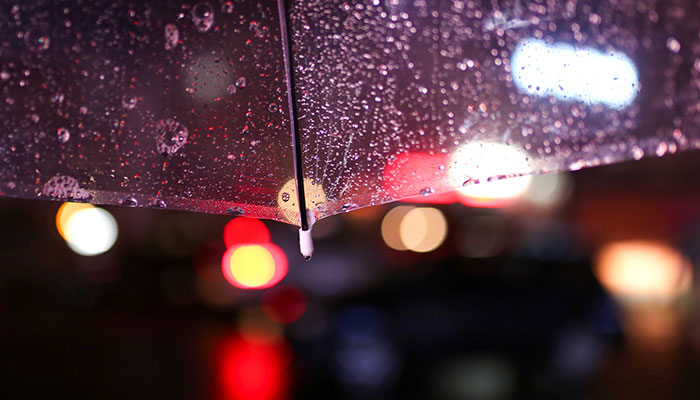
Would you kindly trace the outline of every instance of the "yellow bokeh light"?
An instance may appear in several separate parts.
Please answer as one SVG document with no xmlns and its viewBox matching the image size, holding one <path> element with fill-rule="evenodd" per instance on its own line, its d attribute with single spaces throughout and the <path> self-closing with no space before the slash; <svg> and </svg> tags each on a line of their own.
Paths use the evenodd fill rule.
<svg viewBox="0 0 700 400">
<path fill-rule="evenodd" d="M 65 202 L 60 207 L 56 215 L 56 225 L 58 232 L 64 240 L 68 240 L 65 233 L 65 228 L 69 219 L 75 212 L 86 209 L 95 208 L 92 204 L 83 203 L 79 203 Z"/>
<path fill-rule="evenodd" d="M 258 287 L 266 284 L 273 279 L 275 272 L 275 261 L 271 253 L 264 247 L 257 245 L 247 245 L 237 248 L 231 255 L 229 265 L 230 271 L 233 278 L 242 285 L 249 287 Z"/>
<path fill-rule="evenodd" d="M 404 216 L 415 207 L 411 206 L 399 206 L 390 210 L 385 216 L 382 221 L 381 230 L 382 237 L 387 246 L 395 250 L 404 251 L 408 249 L 403 243 L 400 236 L 400 230 L 401 222 Z"/>
<path fill-rule="evenodd" d="M 299 217 L 298 202 L 296 188 L 296 181 L 293 178 L 284 184 L 278 193 L 277 200 L 278 205 L 283 217 L 290 223 L 298 226 L 300 222 Z M 304 179 L 304 183 L 305 197 L 307 208 L 316 214 L 317 220 L 325 216 L 328 212 L 326 201 L 326 196 L 321 183 L 315 183 L 309 179 Z"/>
<path fill-rule="evenodd" d="M 668 245 L 660 242 L 639 240 L 619 242 L 609 244 L 602 248 L 597 256 L 595 272 L 602 285 L 613 294 L 630 300 L 670 300 L 690 288 L 692 273 L 687 261 L 679 251 Z"/>
<path fill-rule="evenodd" d="M 401 220 L 399 230 L 399 237 L 404 246 L 409 250 L 417 252 L 429 252 L 438 248 L 444 241 L 447 235 L 447 222 L 442 212 L 436 208 L 426 207 L 419 207 L 411 210 L 406 213 Z"/>
</svg>

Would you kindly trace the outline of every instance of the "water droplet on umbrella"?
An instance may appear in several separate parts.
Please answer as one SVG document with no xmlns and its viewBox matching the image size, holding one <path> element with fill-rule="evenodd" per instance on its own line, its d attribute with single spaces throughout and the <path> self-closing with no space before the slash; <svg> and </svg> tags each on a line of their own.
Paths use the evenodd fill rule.
<svg viewBox="0 0 700 400">
<path fill-rule="evenodd" d="M 46 182 L 42 188 L 41 194 L 48 197 L 58 199 L 68 199 L 74 201 L 87 201 L 91 199 L 92 195 L 87 190 L 80 188 L 79 182 L 73 177 L 62 175 L 56 175 Z"/>
<path fill-rule="evenodd" d="M 351 203 L 347 203 L 349 204 L 345 204 L 341 207 L 341 211 L 346 212 L 348 212 L 358 207 L 357 204 Z"/>
<path fill-rule="evenodd" d="M 421 188 L 420 194 L 426 196 L 434 193 L 433 189 L 431 187 L 427 187 L 422 189 Z"/>
<path fill-rule="evenodd" d="M 50 38 L 38 31 L 34 30 L 30 30 L 24 34 L 24 38 L 28 48 L 32 51 L 38 52 L 47 50 L 50 45 Z"/>
<path fill-rule="evenodd" d="M 234 9 L 234 6 L 232 2 L 231 1 L 227 1 L 222 4 L 221 9 L 222 12 L 228 14 L 232 13 Z"/>
<path fill-rule="evenodd" d="M 131 110 L 135 108 L 137 104 L 138 100 L 138 98 L 134 96 L 129 96 L 125 95 L 122 99 L 122 106 L 127 110 Z"/>
<path fill-rule="evenodd" d="M 148 203 L 148 207 L 162 209 L 167 207 L 165 206 L 167 206 L 165 201 L 161 199 L 153 199 Z"/>
<path fill-rule="evenodd" d="M 125 196 L 120 199 L 119 202 L 120 205 L 131 207 L 135 207 L 138 206 L 138 202 L 136 198 L 132 196 Z"/>
<path fill-rule="evenodd" d="M 237 86 L 235 84 L 231 84 L 227 86 L 227 92 L 231 95 L 235 94 L 237 91 Z"/>
<path fill-rule="evenodd" d="M 67 129 L 62 127 L 57 130 L 57 137 L 60 143 L 65 143 L 69 141 L 70 137 L 70 131 Z"/>
<path fill-rule="evenodd" d="M 245 211 L 240 207 L 234 206 L 225 210 L 224 213 L 233 216 L 241 216 L 245 214 Z"/>
<path fill-rule="evenodd" d="M 318 211 L 322 213 L 324 213 L 328 212 L 328 208 L 326 203 L 324 202 L 317 202 L 315 206 Z"/>
<path fill-rule="evenodd" d="M 236 80 L 235 85 L 238 89 L 244 89 L 247 85 L 247 83 L 246 78 L 241 76 Z"/>
<path fill-rule="evenodd" d="M 268 111 L 271 112 L 278 112 L 279 110 L 279 108 L 276 103 L 270 103 L 268 107 Z"/>
<path fill-rule="evenodd" d="M 165 119 L 159 121 L 156 125 L 155 129 L 156 141 L 156 149 L 158 153 L 167 156 L 175 154 L 186 143 L 188 136 L 188 129 L 183 125 L 172 119 Z"/>
<path fill-rule="evenodd" d="M 179 40 L 179 30 L 175 24 L 170 23 L 164 27 L 165 47 L 166 50 L 171 50 L 177 47 Z"/>
<path fill-rule="evenodd" d="M 281 196 L 281 198 L 284 202 L 288 202 L 290 199 L 290 194 L 287 192 L 283 192 Z"/>
<path fill-rule="evenodd" d="M 201 2 L 196 4 L 193 8 L 191 12 L 191 17 L 194 25 L 199 32 L 206 32 L 213 26 L 214 22 L 214 10 L 212 6 L 207 2 Z"/>
</svg>

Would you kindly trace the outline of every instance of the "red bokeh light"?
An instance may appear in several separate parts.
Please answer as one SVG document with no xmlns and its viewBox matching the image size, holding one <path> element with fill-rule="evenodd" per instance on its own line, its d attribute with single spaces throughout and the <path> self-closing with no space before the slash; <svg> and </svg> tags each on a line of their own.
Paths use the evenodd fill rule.
<svg viewBox="0 0 700 400">
<path fill-rule="evenodd" d="M 259 340 L 253 340 L 236 336 L 231 336 L 221 341 L 216 352 L 216 365 L 220 400 L 281 400 L 288 397 L 289 378 L 287 368 L 291 359 L 291 351 L 285 341 L 280 338 L 274 339 L 266 338 Z"/>
<path fill-rule="evenodd" d="M 456 202 L 457 198 L 455 193 L 439 186 L 444 186 L 446 179 L 446 169 L 450 160 L 449 154 L 438 153 L 434 154 L 426 153 L 403 153 L 387 163 L 383 176 L 383 185 L 388 195 L 397 198 L 403 198 L 407 201 L 412 202 L 435 204 L 447 204 Z M 422 192 L 445 192 L 439 194 L 422 195 Z"/>
<path fill-rule="evenodd" d="M 263 309 L 266 315 L 273 321 L 284 324 L 293 322 L 300 318 L 306 310 L 307 302 L 303 293 L 298 288 L 291 286 L 286 285 L 274 288 L 265 293 L 262 300 L 263 304 Z"/>
<path fill-rule="evenodd" d="M 224 229 L 223 237 L 225 245 L 228 248 L 235 245 L 248 244 L 258 244 L 267 243 L 271 241 L 269 230 L 263 222 L 257 219 L 244 217 L 237 217 L 228 222 Z"/>
</svg>

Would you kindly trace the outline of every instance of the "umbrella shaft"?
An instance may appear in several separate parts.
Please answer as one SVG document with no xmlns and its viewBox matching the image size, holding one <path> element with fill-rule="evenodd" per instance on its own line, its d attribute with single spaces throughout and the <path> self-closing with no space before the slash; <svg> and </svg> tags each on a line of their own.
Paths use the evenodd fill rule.
<svg viewBox="0 0 700 400">
<path fill-rule="evenodd" d="M 293 149 L 295 176 L 299 208 L 300 224 L 303 231 L 309 230 L 304 185 L 304 179 L 302 159 L 302 151 L 300 134 L 298 124 L 294 74 L 292 51 L 292 38 L 287 4 L 288 0 L 278 0 L 278 7 L 280 24 L 286 76 L 290 124 L 291 134 L 293 142 Z"/>
</svg>

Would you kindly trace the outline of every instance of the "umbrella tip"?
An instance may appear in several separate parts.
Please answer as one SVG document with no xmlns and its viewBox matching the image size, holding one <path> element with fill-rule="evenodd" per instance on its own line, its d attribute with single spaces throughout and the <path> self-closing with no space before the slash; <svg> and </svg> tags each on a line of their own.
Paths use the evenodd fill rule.
<svg viewBox="0 0 700 400">
<path fill-rule="evenodd" d="M 312 211 L 307 209 L 308 221 L 308 230 L 299 229 L 299 235 L 300 251 L 303 257 L 306 261 L 311 260 L 314 249 L 312 235 L 312 228 L 315 221 L 315 216 Z"/>
</svg>

